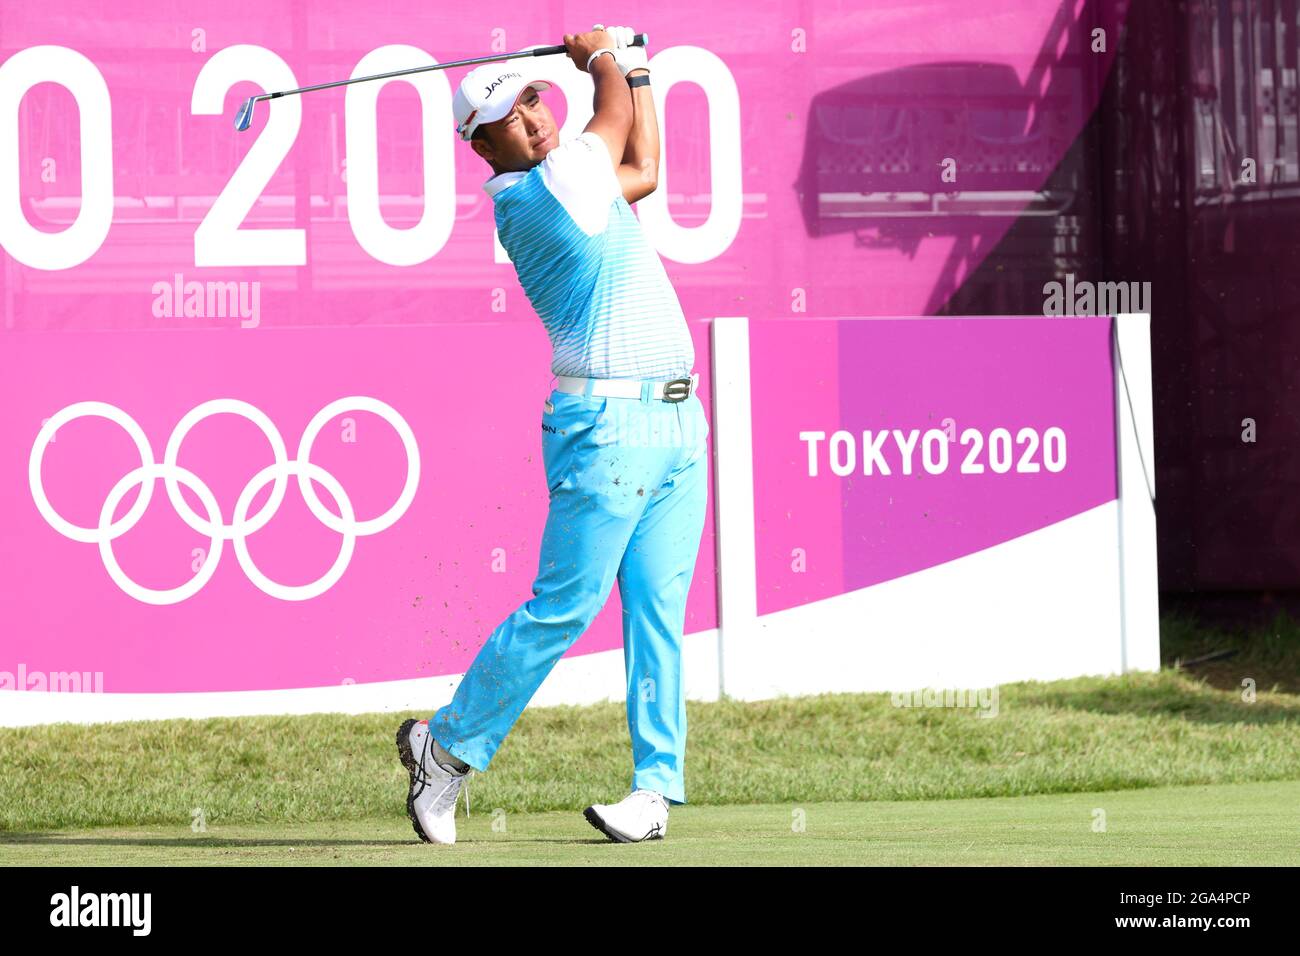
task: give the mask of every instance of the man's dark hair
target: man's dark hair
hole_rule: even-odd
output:
[[[481,124],[476,127],[471,136],[471,140],[477,140],[491,143],[490,142],[484,125]]]

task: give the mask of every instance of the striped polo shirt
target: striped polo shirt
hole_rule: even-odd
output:
[[[515,266],[519,282],[545,327],[553,347],[552,374],[584,377],[665,380],[689,376],[694,362],[694,349],[676,293],[656,252],[647,242],[638,220],[625,200],[606,145],[595,132],[586,132],[550,151],[540,164],[527,171],[506,172],[489,179],[483,188],[494,201],[495,221],[501,244]]]

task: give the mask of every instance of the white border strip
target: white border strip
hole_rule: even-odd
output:
[[[1112,349],[1115,400],[1121,611],[1121,669],[1155,671],[1160,666],[1158,576],[1155,504],[1155,471],[1150,334],[1150,315],[1130,312],[1113,318]]]
[[[754,479],[748,318],[742,317],[715,317],[712,327],[712,363],[715,475],[715,521],[718,571],[719,695],[727,695],[732,689],[747,686],[744,675],[747,647],[757,625],[754,495]]]

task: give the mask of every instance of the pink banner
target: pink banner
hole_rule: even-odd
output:
[[[610,18],[608,8],[550,0],[497,15],[407,0],[386,3],[121,0],[96,17],[71,0],[36,5],[0,5],[0,250],[0,485],[9,508],[0,550],[1,669],[102,671],[107,692],[270,689],[407,678],[461,672],[490,629],[528,594],[545,505],[536,419],[548,384],[546,339],[494,238],[487,166],[452,135],[451,92],[463,69],[264,102],[248,133],[233,130],[236,107],[251,94],[546,44]],[[956,392],[896,393],[878,409],[853,388],[910,366],[920,376],[929,350],[961,349],[956,342],[897,340],[846,342],[806,315],[926,314],[939,310],[1021,215],[1074,201],[1048,184],[1098,101],[1120,23],[1110,4],[1079,0],[939,0],[928,4],[640,4],[624,18],[648,34],[664,144],[659,190],[636,208],[677,289],[696,340],[697,368],[708,381],[707,319],[720,315],[755,316],[756,386],[797,389],[807,373],[826,383],[826,409],[780,409],[758,470],[763,509],[789,493],[801,508],[859,507],[843,484],[815,503],[791,468],[791,429],[920,425],[916,408],[989,427],[1012,424],[1013,406]],[[818,544],[816,569],[765,601],[770,608],[857,586],[1045,521],[1104,492],[1095,474],[1082,490],[994,528],[948,499],[944,546],[906,549],[883,565],[850,538],[865,512]],[[547,99],[569,138],[583,127],[591,83],[559,56]],[[690,596],[688,632],[716,626],[711,522]],[[572,654],[619,647],[617,595]],[[1104,441],[1068,421],[1072,469],[1103,468],[1086,456]],[[775,588],[793,538],[778,538],[760,554],[761,578]],[[45,422],[72,408],[41,453],[38,483],[28,467]],[[245,533],[214,544],[209,510]],[[1000,339],[970,359],[974,370],[1014,344]],[[419,477],[401,508],[415,448]],[[1049,425],[1053,405],[1019,423]],[[180,452],[168,468],[167,443],[179,433]],[[1019,497],[998,483],[995,500]]]
[[[231,122],[241,101],[256,93],[545,44],[609,17],[606,6],[548,1],[510,10],[505,23],[452,6],[402,0],[374,7],[332,0],[307,3],[198,0],[169,4],[120,0],[107,18],[86,17],[81,2],[0,7],[0,149],[14,150],[12,180],[0,183],[5,260],[0,291],[5,327],[27,329],[137,329],[422,323],[431,320],[536,322],[507,263],[494,255],[491,203],[480,188],[491,172],[452,132],[451,92],[463,69],[261,102],[253,129],[237,134]],[[1111,0],[936,0],[921,4],[751,4],[725,0],[708,6],[679,2],[637,6],[626,16],[648,34],[663,133],[661,188],[637,207],[689,315],[914,315],[939,310],[1020,216],[1087,202],[1074,186],[1045,188],[1098,102],[1120,23]],[[153,291],[179,275],[188,281],[260,282],[255,316],[189,312]],[[590,81],[561,56],[544,60],[564,85],[544,94],[569,137],[581,130],[568,113],[590,111]],[[1011,311],[1037,312],[1042,302],[1026,302]],[[253,287],[240,289],[252,313]],[[1096,29],[1111,40],[1097,51]]]
[[[234,331],[10,334],[0,355],[0,396],[9,412],[0,421],[0,495],[8,504],[0,560],[8,584],[0,593],[4,662],[0,670],[101,672],[107,693],[273,689],[402,679],[462,672],[495,624],[529,596],[547,504],[539,441],[542,406],[551,384],[535,358],[547,344],[542,330],[473,323],[430,327],[263,330],[252,336]],[[716,626],[713,532],[709,516],[688,606],[687,633]],[[622,648],[618,593],[569,654]],[[707,326],[695,322],[693,330],[708,404]],[[311,476],[318,506],[308,505],[290,466],[267,470],[279,460]],[[183,502],[173,505],[165,482],[170,475]],[[271,503],[280,471],[287,475],[278,504]],[[302,437],[322,410],[310,443]]]

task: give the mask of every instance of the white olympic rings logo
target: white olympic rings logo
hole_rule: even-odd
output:
[[[336,584],[348,566],[357,538],[386,530],[402,516],[414,498],[419,479],[419,454],[413,431],[398,411],[378,399],[355,395],[331,402],[314,415],[302,435],[295,460],[289,460],[283,438],[266,414],[249,403],[230,398],[206,401],[185,414],[172,432],[161,463],[155,462],[150,444],[141,427],[124,411],[105,402],[85,401],[66,406],[43,424],[29,458],[29,486],[38,511],[57,532],[75,541],[98,544],[101,558],[110,577],[127,595],[147,604],[168,605],[184,601],[202,589],[215,573],[226,540],[232,540],[239,564],[253,584],[270,596],[289,601],[311,600]],[[143,463],[120,479],[108,494],[101,509],[97,527],[83,527],[68,522],[51,506],[41,482],[41,465],[46,448],[60,427],[85,415],[106,418],[122,427],[137,447]],[[309,460],[312,445],[323,426],[341,412],[368,411],[386,420],[400,436],[407,457],[408,473],[404,487],[393,506],[376,518],[358,521],[346,492],[334,476]],[[174,589],[152,589],[138,584],[126,575],[115,558],[111,542],[133,528],[147,510],[158,477],[162,478],[171,504],[189,527],[211,539],[211,547],[195,577]],[[253,476],[237,498],[232,524],[225,524],[212,490],[193,473],[177,463],[183,439],[200,420],[222,412],[247,418],[261,430],[273,448],[274,462]],[[315,518],[343,536],[338,558],[319,580],[298,586],[280,584],[265,576],[251,560],[246,538],[269,523],[282,502],[289,475],[295,476],[302,496]],[[126,514],[113,523],[112,515],[123,497],[137,484],[142,490]],[[336,517],[318,498],[312,482],[320,482],[332,495],[342,514]],[[269,482],[275,482],[266,504],[252,518],[247,514],[255,495]],[[180,491],[181,483],[192,489],[209,515],[206,520],[191,509]]]

